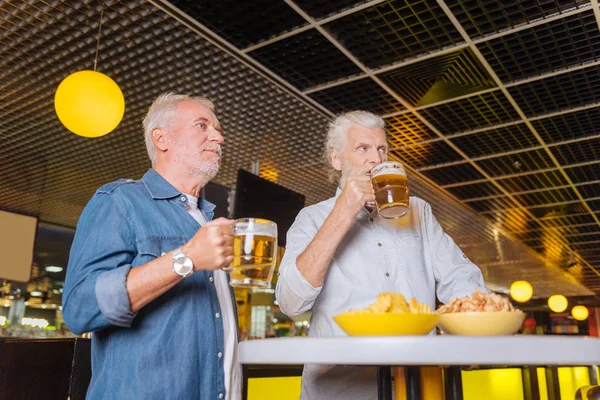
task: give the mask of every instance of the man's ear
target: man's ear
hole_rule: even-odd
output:
[[[166,151],[168,148],[168,142],[166,133],[167,133],[165,129],[161,128],[156,128],[152,130],[151,135],[152,140],[156,148],[162,151]]]
[[[332,161],[332,165],[337,171],[341,171],[342,169],[342,163],[341,159],[338,155],[336,151],[333,149],[331,149],[330,152],[330,156]]]

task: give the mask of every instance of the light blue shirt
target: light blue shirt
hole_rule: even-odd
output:
[[[335,315],[354,309],[361,309],[374,302],[379,293],[387,291],[402,292],[407,299],[415,297],[419,302],[427,304],[434,310],[436,297],[445,304],[454,297],[468,296],[478,288],[485,292],[482,274],[478,267],[471,262],[454,242],[443,230],[433,215],[429,204],[417,197],[410,197],[410,212],[402,218],[388,220],[381,218],[376,211],[370,213],[363,208],[339,246],[331,262],[324,284],[320,287],[312,287],[296,267],[296,259],[308,246],[332,210],[341,192],[339,188],[335,197],[303,209],[288,232],[286,250],[281,264],[276,291],[276,296],[282,311],[289,316],[295,316],[307,311],[312,311],[309,336],[346,336],[333,319]],[[376,377],[374,368],[307,365],[304,370],[302,384],[302,399],[363,400],[376,399]]]

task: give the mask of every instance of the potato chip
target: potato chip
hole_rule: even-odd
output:
[[[384,313],[404,313],[427,314],[433,314],[433,312],[428,305],[418,302],[415,298],[411,298],[408,303],[402,294],[403,293],[385,292],[381,292],[378,296],[375,302],[361,310],[350,310],[349,313],[373,313],[377,314]]]

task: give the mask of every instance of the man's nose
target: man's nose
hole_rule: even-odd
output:
[[[224,141],[221,131],[218,130],[214,128],[211,128],[209,131],[209,135],[208,139],[213,142],[220,144]]]

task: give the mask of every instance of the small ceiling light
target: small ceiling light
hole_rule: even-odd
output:
[[[510,294],[513,299],[518,302],[524,303],[530,300],[533,294],[533,289],[532,285],[528,282],[524,280],[519,280],[521,281],[516,281],[511,284],[510,289]]]
[[[39,291],[33,291],[29,294],[32,296],[37,297],[41,297],[42,293]]]
[[[44,269],[48,272],[56,273],[64,271],[63,270],[63,268],[59,266],[48,266]]]
[[[568,306],[568,301],[566,297],[562,295],[552,295],[548,300],[548,304],[551,310],[557,313],[560,313],[566,310]]]
[[[572,315],[576,320],[583,321],[587,319],[589,315],[589,312],[586,306],[579,305],[574,307],[573,308],[571,312]]]

